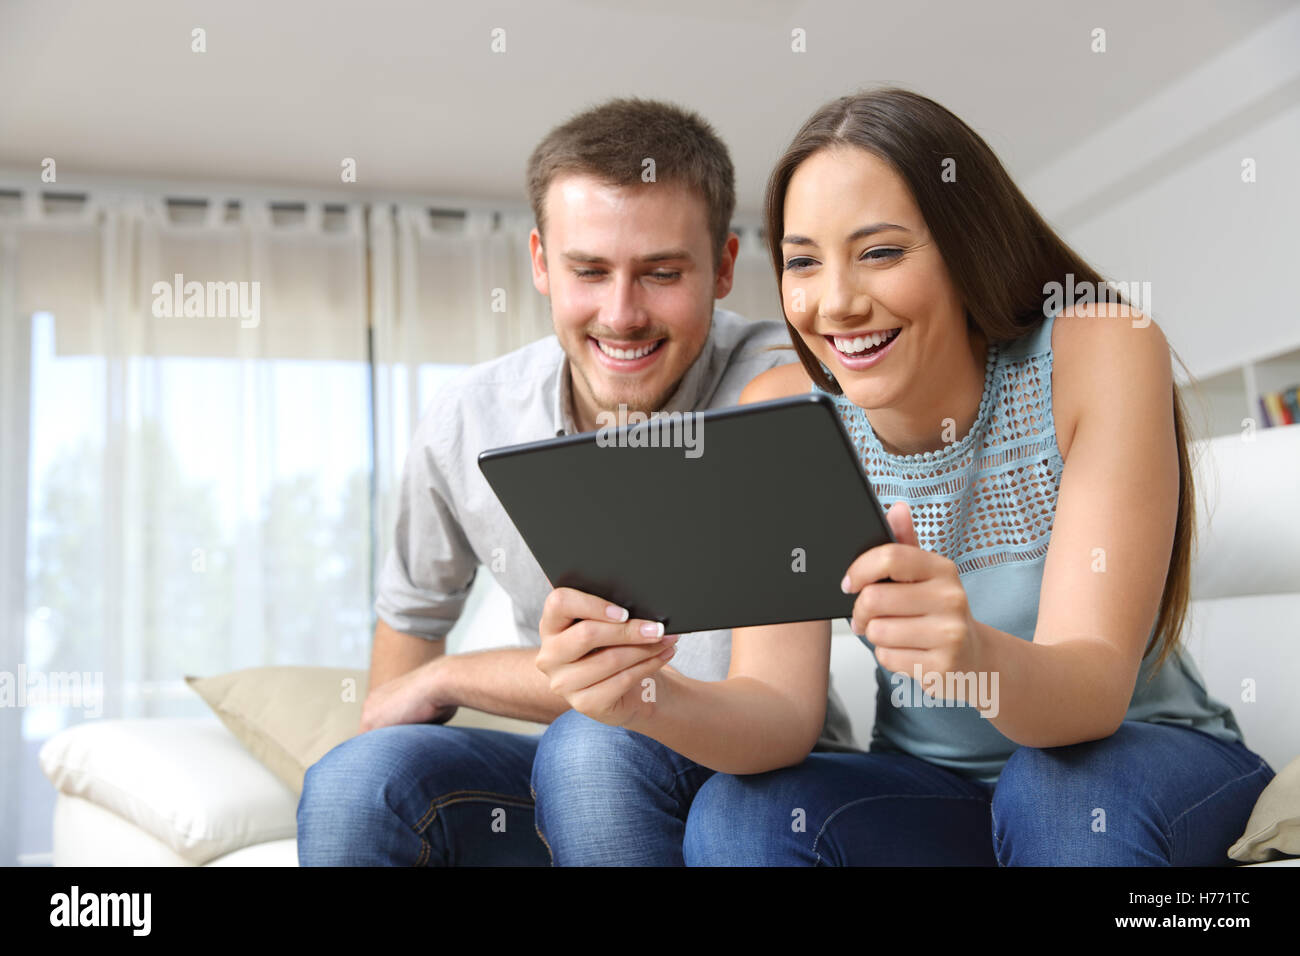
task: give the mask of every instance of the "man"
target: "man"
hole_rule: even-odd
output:
[[[601,411],[684,411],[734,405],[742,388],[760,372],[793,359],[782,323],[750,322],[713,306],[731,290],[738,238],[728,230],[735,203],[733,169],[726,147],[700,117],[664,103],[622,98],[588,110],[549,133],[528,160],[528,192],[537,223],[529,238],[534,284],[549,300],[556,335],[470,369],[439,393],[416,431],[404,472],[395,544],[381,574],[371,672],[360,735],[335,748],[308,771],[298,812],[299,859],[303,865],[442,865],[549,864],[551,854],[534,826],[530,773],[540,737],[444,725],[459,706],[547,724],[569,708],[536,666],[539,620],[551,586],[476,467],[483,449],[596,429]],[[513,602],[515,624],[527,646],[447,656],[444,645],[480,564],[488,565]],[[672,665],[682,673],[705,681],[725,678],[729,661],[729,630],[685,636]],[[824,738],[848,744],[848,716],[833,706]],[[626,520],[629,536],[654,503],[629,501]]]

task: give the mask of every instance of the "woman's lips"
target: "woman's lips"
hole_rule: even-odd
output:
[[[895,344],[901,337],[902,332],[900,328],[893,337],[883,345],[859,353],[853,354],[842,352],[835,342],[836,338],[852,340],[863,337],[863,333],[837,336],[829,335],[824,336],[841,365],[848,369],[856,371],[871,368],[888,356]]]

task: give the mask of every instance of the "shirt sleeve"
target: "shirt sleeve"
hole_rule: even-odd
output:
[[[459,618],[480,562],[468,540],[457,514],[446,472],[439,460],[440,434],[454,426],[455,403],[439,404],[427,415],[413,438],[402,475],[394,540],[379,577],[375,609],[379,617],[396,631],[431,640],[444,639]]]

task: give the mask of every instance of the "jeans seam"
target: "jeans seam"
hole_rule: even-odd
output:
[[[1003,866],[1002,859],[1002,839],[998,829],[995,806],[993,801],[990,797],[990,816],[992,823],[992,834],[994,849],[994,855],[997,862],[998,866]]]
[[[1183,811],[1169,822],[1167,830],[1164,835],[1167,841],[1173,843],[1173,829],[1179,820],[1195,809],[1213,798],[1228,788],[1266,769],[1266,762],[1261,758],[1258,767],[1226,782],[1220,787],[1197,802]]]
[[[535,811],[534,818],[534,829],[537,835],[547,850],[551,866],[554,867],[554,854],[548,842],[540,829],[539,822]],[[537,796],[535,788],[530,780],[530,793],[534,802],[534,807],[536,804]]]
[[[896,799],[905,797],[909,799],[930,799],[961,800],[979,802],[984,802],[982,798],[969,796],[937,794],[914,794],[901,793],[897,794],[879,794],[854,800],[840,806],[830,814],[819,829],[811,848],[819,862],[821,857],[818,845],[827,828],[836,817],[849,808],[862,803],[883,799]]]
[[[438,810],[455,804],[466,802],[496,802],[522,808],[534,807],[534,802],[520,797],[488,791],[465,790],[452,792],[434,798],[426,812],[415,825],[415,833],[422,834],[436,817]]]

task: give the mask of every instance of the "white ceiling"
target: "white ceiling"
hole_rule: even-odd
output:
[[[579,109],[615,94],[665,98],[696,109],[712,122],[733,151],[742,217],[757,212],[768,169],[797,127],[823,101],[861,87],[895,83],[916,89],[947,105],[984,135],[1021,179],[1261,25],[1294,7],[1294,0],[1092,0],[1085,4],[1037,0],[797,2],[793,0],[661,0],[617,6],[592,0],[515,3],[435,3],[395,0],[221,0],[0,0],[0,168],[37,178],[42,158],[55,157],[61,183],[88,175],[338,189],[341,158],[357,159],[360,193],[393,192],[521,203],[526,156],[545,131]],[[1092,28],[1106,28],[1108,51],[1099,55],[1089,49]],[[206,29],[207,53],[190,52],[190,30]],[[790,31],[806,30],[807,53],[790,52]],[[491,30],[505,28],[506,53],[490,52]]]

